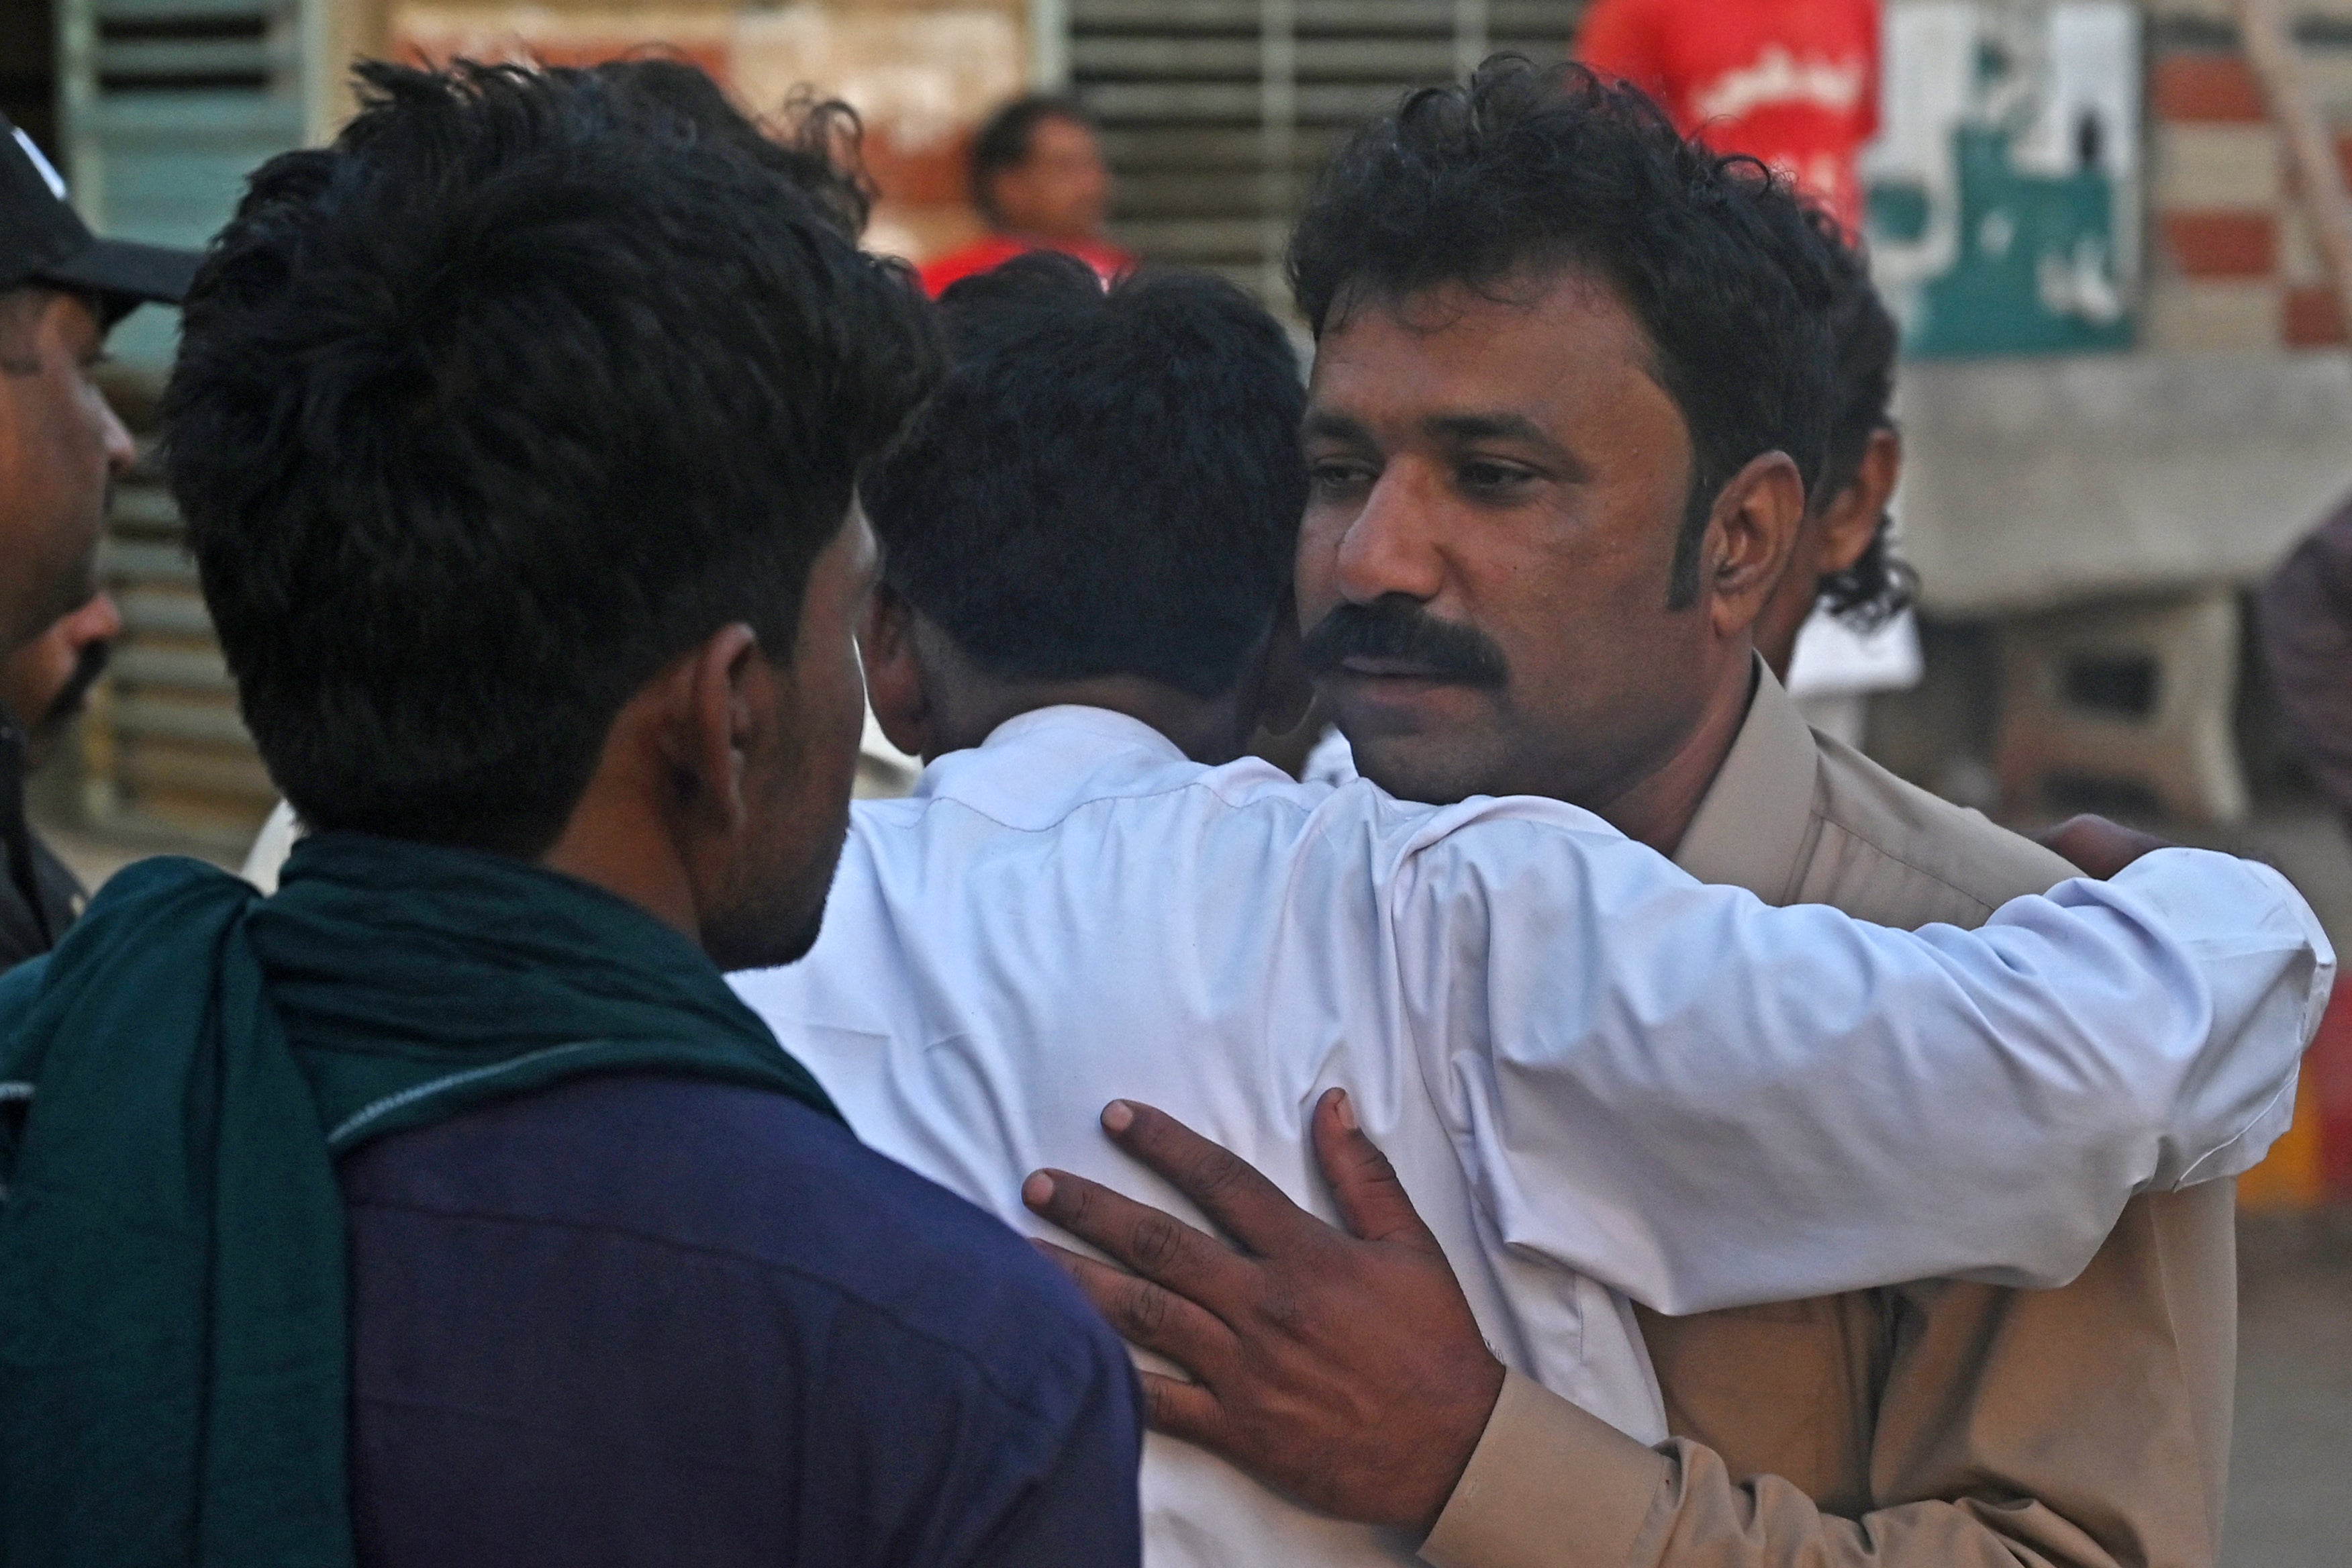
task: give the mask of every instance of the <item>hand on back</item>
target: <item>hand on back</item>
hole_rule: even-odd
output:
[[[1317,1509],[1349,1520],[1427,1531],[1445,1504],[1476,1446],[1504,1381],[1504,1368],[1486,1346],[1443,1250],[1413,1208],[1391,1163],[1356,1124],[1344,1090],[1330,1090],[1311,1119],[1316,1152],[1348,1229],[1339,1230],[1302,1209],[1249,1163],[1152,1107],[1114,1100],[1102,1120],[1113,1140],[1189,1196],[1239,1245],[1234,1247],[1091,1181],[1053,1169],[1032,1173],[1022,1193],[1031,1209],[1105,1252],[1132,1273],[1041,1241],[1129,1342],[1177,1362],[1194,1381],[1146,1373],[1142,1379],[1150,1426],[1206,1447]]]

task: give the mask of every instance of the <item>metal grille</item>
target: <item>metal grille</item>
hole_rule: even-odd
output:
[[[160,244],[201,247],[230,216],[248,172],[269,155],[299,144],[322,116],[317,73],[305,68],[319,24],[320,0],[61,0],[58,9],[59,124],[76,205],[99,232]],[[94,826],[226,851],[240,849],[276,796],[236,710],[235,697],[181,540],[180,521],[158,477],[145,459],[115,493],[104,569],[126,626],[82,731],[82,803]],[[175,343],[177,311],[152,305],[131,315],[111,337],[116,400],[137,430],[152,423],[149,411]]]
[[[125,629],[82,731],[87,815],[100,826],[233,853],[243,848],[278,796],[237,712],[234,688],[212,630],[175,510],[147,457],[117,489],[105,564],[109,584],[121,610]]]
[[[58,12],[58,100],[68,175],[77,205],[99,232],[160,244],[201,247],[229,216],[249,170],[268,156],[299,143],[313,118],[311,73],[303,69],[316,7],[299,0],[62,0]],[[118,362],[160,373],[169,363],[176,313],[152,308],[136,313],[117,334],[111,349]]]
[[[1353,128],[1412,88],[1458,79],[1492,51],[1509,49],[1547,63],[1564,56],[1583,0],[1068,0],[1066,62],[1071,87],[1102,123],[1107,154],[1120,183],[1113,235],[1148,259],[1223,273],[1280,309],[1286,303],[1280,256],[1307,183]]]

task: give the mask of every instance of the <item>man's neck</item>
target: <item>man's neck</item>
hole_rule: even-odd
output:
[[[1670,857],[1675,854],[1738,736],[1753,699],[1756,682],[1752,658],[1743,664],[1741,679],[1726,680],[1686,737],[1660,765],[1613,799],[1592,809],[1625,835]]]

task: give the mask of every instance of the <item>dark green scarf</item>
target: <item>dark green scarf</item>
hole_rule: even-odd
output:
[[[347,1342],[344,1218],[332,1161],[367,1140],[589,1072],[647,1068],[768,1088],[838,1113],[695,946],[624,900],[519,860],[348,835],[324,835],[297,847],[275,898],[193,860],[149,860],[115,877],[55,953],[0,978],[0,1100],[25,1100],[21,1135],[0,1141],[0,1520],[4,1568],[342,1568],[353,1558],[345,1482]]]

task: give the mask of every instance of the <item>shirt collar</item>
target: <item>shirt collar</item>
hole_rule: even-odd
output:
[[[1770,903],[1785,900],[1795,887],[1811,827],[1819,762],[1814,735],[1783,687],[1759,657],[1755,689],[1743,724],[1674,856],[1677,865],[1702,882],[1742,887]]]
[[[911,793],[913,799],[953,799],[1012,826],[1044,828],[1085,801],[1167,785],[1169,771],[1202,772],[1171,740],[1139,719],[1104,709],[1075,705],[1056,705],[1019,714],[999,725],[980,746],[944,754],[927,767]]]
[[[1089,705],[1060,704],[1025,711],[1003,721],[992,731],[979,750],[1024,744],[1025,738],[1049,731],[1063,736],[1063,745],[1106,755],[1141,745],[1168,761],[1184,761],[1182,749],[1150,724],[1127,714]]]

